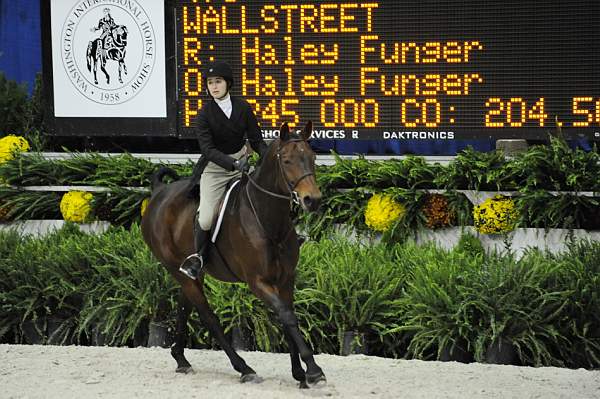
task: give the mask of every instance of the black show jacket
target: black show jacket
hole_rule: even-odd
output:
[[[227,117],[214,99],[207,101],[202,107],[198,115],[198,126],[196,133],[201,152],[206,161],[211,161],[227,170],[233,170],[235,159],[227,155],[238,152],[243,146],[247,138],[253,150],[257,152],[262,156],[267,147],[264,141],[255,115],[249,103],[240,97],[231,96],[232,106],[231,118]]]

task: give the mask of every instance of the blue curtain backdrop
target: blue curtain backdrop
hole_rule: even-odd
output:
[[[344,154],[406,155],[410,154],[421,155],[453,155],[470,146],[479,151],[485,152],[490,151],[495,149],[495,140],[487,139],[478,139],[476,140],[366,140],[311,140],[311,145],[313,149],[319,152],[325,152],[334,151],[339,154]]]
[[[0,0],[0,69],[8,79],[14,80],[20,83],[27,83],[30,93],[33,88],[36,74],[41,71],[41,39],[40,32],[41,28],[39,0]]]

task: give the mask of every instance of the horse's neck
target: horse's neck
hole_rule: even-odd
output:
[[[281,187],[285,187],[285,183],[282,176],[281,168],[277,160],[276,154],[268,154],[264,160],[262,165],[255,175],[254,181],[268,191],[281,195],[287,196],[290,192]]]
[[[254,186],[251,182],[247,182],[247,188],[251,198],[245,198],[253,203],[250,206],[254,208],[261,223],[268,229],[264,223],[268,223],[273,229],[289,229],[291,204],[290,206],[290,201],[264,192]],[[287,196],[289,193],[284,193],[280,187],[281,183],[281,175],[277,161],[267,158],[256,173],[251,177],[258,186],[267,191],[280,195]]]

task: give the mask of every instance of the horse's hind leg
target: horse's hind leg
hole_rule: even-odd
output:
[[[293,281],[290,281],[286,286],[278,289],[261,282],[251,285],[251,288],[256,295],[261,298],[276,311],[286,333],[297,347],[290,346],[290,352],[292,359],[292,371],[294,378],[300,377],[300,371],[295,363],[295,356],[293,351],[298,351],[300,356],[306,365],[305,382],[301,387],[313,386],[319,383],[326,383],[326,378],[322,370],[315,362],[312,349],[306,343],[303,338],[298,326],[298,321],[293,309]],[[294,369],[296,369],[296,374],[294,375]]]
[[[98,60],[96,59],[94,59],[93,63],[93,67],[94,83],[97,84],[98,84],[97,75],[97,68]]]
[[[171,348],[171,355],[176,360],[177,364],[176,372],[181,373],[187,373],[192,371],[192,367],[185,357],[184,354],[187,338],[187,322],[192,309],[192,304],[188,301],[183,292],[180,292],[178,302],[176,330],[175,341]]]
[[[200,276],[196,281],[186,278],[185,281],[180,281],[182,284],[182,290],[187,298],[196,308],[204,324],[209,330],[211,334],[218,342],[229,358],[234,369],[241,373],[241,382],[260,382],[260,378],[256,374],[254,370],[248,366],[244,360],[237,354],[225,336],[224,331],[218,319],[214,313],[210,308],[207,300],[203,291],[203,276]]]
[[[110,82],[110,76],[105,68],[106,60],[105,60],[101,63],[101,67],[100,67],[102,71],[105,75],[106,77],[106,81],[108,85]]]

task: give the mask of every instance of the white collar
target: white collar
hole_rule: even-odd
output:
[[[221,99],[218,99],[214,98],[214,99],[218,104],[221,103],[226,103],[231,101],[231,98],[229,93],[227,93],[225,97]]]
[[[215,99],[216,104],[220,107],[223,112],[227,117],[228,118],[230,118],[232,113],[232,102],[229,93],[221,100]]]

